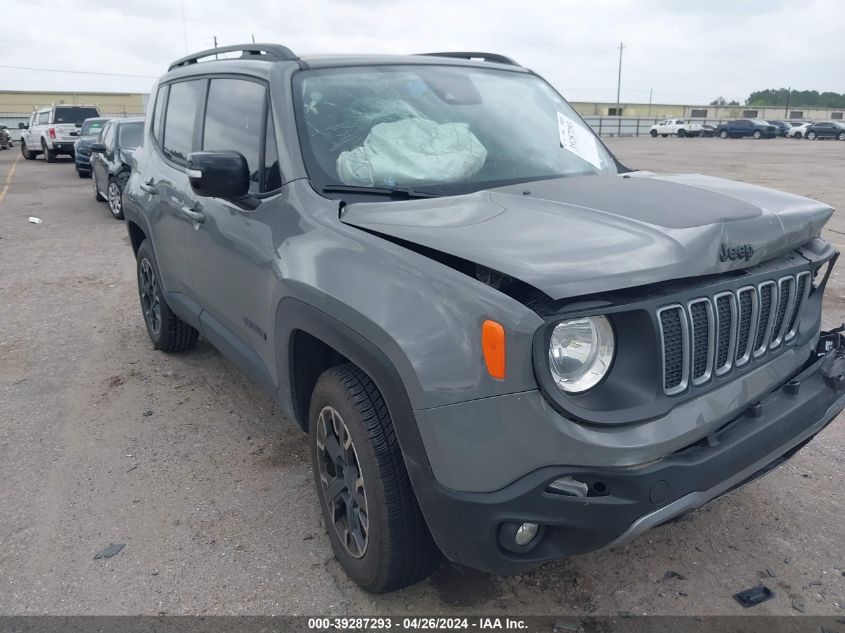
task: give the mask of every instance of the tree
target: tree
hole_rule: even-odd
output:
[[[845,95],[828,91],[820,93],[815,90],[798,91],[787,88],[769,89],[752,92],[747,101],[748,105],[757,106],[784,107],[788,105],[794,107],[807,107],[828,108],[832,109],[845,108]]]
[[[714,106],[740,106],[739,102],[735,100],[728,101],[723,97],[721,96],[711,101],[709,105]]]

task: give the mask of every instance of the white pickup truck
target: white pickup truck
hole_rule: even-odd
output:
[[[688,136],[692,137],[699,136],[703,131],[703,125],[683,119],[666,119],[654,125],[650,128],[650,135],[653,137],[660,135],[664,137],[671,135],[676,135],[679,137],[684,137]]]
[[[78,136],[78,131],[85,119],[101,116],[96,106],[82,105],[56,105],[48,107],[42,108],[34,112],[28,124],[22,124],[21,141],[21,153],[26,160],[34,160],[38,154],[44,154],[46,162],[54,162],[58,154],[74,155],[74,143]]]

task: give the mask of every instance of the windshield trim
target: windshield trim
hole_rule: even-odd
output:
[[[572,113],[592,134],[596,141],[611,159],[618,175],[634,171],[624,165],[566,98],[549,82],[543,76],[523,67],[510,67],[497,65],[489,67],[476,64],[437,63],[436,58],[432,58],[432,63],[372,63],[328,65],[313,68],[299,69],[291,74],[291,97],[301,166],[313,190],[319,195],[332,199],[337,196],[323,190],[336,184],[343,187],[343,183],[327,178],[321,167],[308,139],[301,98],[302,82],[310,75],[330,74],[340,70],[346,70],[350,72],[370,70],[376,68],[411,68],[428,67],[465,68],[478,71],[530,75],[543,83],[571,109]],[[594,175],[598,174],[573,173],[544,175],[473,183],[446,183],[439,185],[428,184],[424,186],[426,193],[433,197],[464,195],[512,185],[573,176]],[[393,202],[397,200],[388,198],[384,202]],[[315,167],[318,171],[318,174],[313,173]]]

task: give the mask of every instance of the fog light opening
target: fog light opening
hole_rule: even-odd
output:
[[[525,522],[518,527],[514,538],[515,544],[520,547],[524,547],[530,544],[536,537],[539,531],[539,526],[537,523]]]

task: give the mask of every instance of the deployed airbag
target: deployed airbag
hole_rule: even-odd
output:
[[[337,158],[336,167],[338,176],[344,184],[358,186],[389,186],[433,182],[441,183],[465,180],[477,173],[484,165],[487,155],[486,149],[464,123],[439,123],[423,118],[414,117],[386,123],[379,123],[372,128],[361,146],[349,151],[342,152]]]

